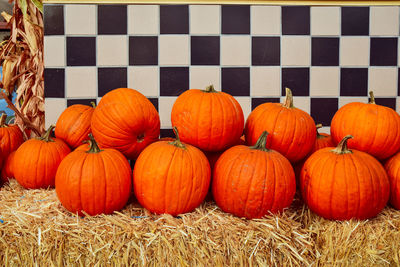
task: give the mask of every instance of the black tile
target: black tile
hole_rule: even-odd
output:
[[[44,71],[44,93],[46,98],[49,97],[55,97],[64,98],[65,96],[65,70],[63,69],[53,69],[46,68]]]
[[[341,16],[342,20],[341,23],[341,27],[342,35],[369,35],[369,7],[341,7]]]
[[[285,88],[287,87],[291,89],[294,96],[309,96],[309,68],[282,68],[282,89],[281,87],[282,96],[285,96],[286,94]]]
[[[191,65],[220,65],[220,36],[191,36]]]
[[[189,16],[188,5],[160,5],[160,34],[189,34]]]
[[[226,67],[222,69],[222,91],[234,96],[250,96],[250,69],[243,67]]]
[[[338,98],[311,98],[311,115],[314,120],[316,124],[320,123],[325,126],[329,126],[334,115],[338,109]]]
[[[252,37],[252,65],[262,66],[273,65],[280,65],[280,37]]]
[[[310,6],[283,6],[282,9],[282,35],[310,35]]]
[[[339,38],[335,38],[313,37],[312,40],[312,66],[339,66]]]
[[[47,35],[64,35],[64,23],[63,6],[61,5],[44,5],[44,34]]]
[[[68,99],[67,102],[67,107],[72,106],[70,105],[80,104],[90,106],[92,106],[91,102],[92,103],[93,101],[96,105],[96,99]]]
[[[274,98],[252,98],[251,103],[251,109],[253,110],[258,106],[264,103],[280,103],[280,98],[278,97]]]
[[[396,98],[387,98],[375,97],[375,103],[381,105],[391,108],[395,110],[396,110]]]
[[[127,5],[98,5],[98,34],[127,34]]]
[[[154,36],[138,36],[132,37],[132,35],[129,39],[129,65],[158,65],[158,37]]]
[[[377,38],[371,37],[370,44],[370,66],[397,66],[398,44],[398,38]]]
[[[223,5],[221,9],[222,9],[222,28],[221,30],[222,34],[250,34],[250,6],[246,5]]]
[[[340,96],[368,96],[368,68],[341,68],[340,81]]]
[[[153,104],[157,111],[159,111],[158,106],[158,98],[148,98],[152,104]]]
[[[96,66],[96,37],[67,37],[66,42],[67,40],[67,66]]]
[[[398,80],[397,78],[398,82],[398,96],[400,96],[400,68],[398,68]]]
[[[185,91],[189,89],[189,67],[160,67],[160,96],[178,96]]]
[[[160,129],[160,138],[169,137],[175,138],[175,135],[172,129]]]
[[[114,89],[119,88],[126,88],[127,86],[127,68],[98,68],[98,96],[101,97],[105,95],[108,92]]]

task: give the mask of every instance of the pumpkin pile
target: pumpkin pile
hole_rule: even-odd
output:
[[[72,105],[61,114],[55,126],[55,137],[52,136],[54,125],[41,137],[23,142],[23,135],[17,126],[5,124],[5,115],[0,118],[0,161],[2,183],[13,176],[25,188],[43,188],[54,187],[61,204],[69,211],[82,215],[110,214],[124,207],[132,193],[143,207],[156,214],[168,213],[175,216],[195,210],[210,193],[218,206],[225,212],[250,219],[280,212],[291,205],[297,186],[304,201],[313,212],[325,218],[334,220],[363,219],[374,217],[389,203],[395,208],[400,210],[400,116],[392,109],[376,104],[372,91],[369,103],[350,103],[340,108],[331,121],[331,135],[317,132],[323,125],[316,125],[312,117],[304,111],[295,107],[291,90],[287,88],[284,103],[265,103],[256,107],[245,121],[242,109],[234,97],[224,92],[219,92],[210,86],[203,90],[195,89],[187,90],[178,97],[172,108],[171,119],[175,137],[160,138],[160,118],[156,109],[146,97],[134,89],[120,88],[108,92],[96,106]],[[128,160],[135,162],[132,172]]]

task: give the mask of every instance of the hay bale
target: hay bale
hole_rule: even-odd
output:
[[[287,265],[334,265],[363,266],[378,265],[382,266],[399,265],[400,251],[400,212],[387,207],[378,217],[367,221],[334,222],[325,220],[312,213],[298,200],[283,214],[252,220],[241,219],[224,213],[211,202],[207,202],[193,212],[176,218],[168,215],[151,215],[132,200],[124,210],[113,215],[104,215],[93,217],[79,217],[66,211],[59,202],[54,189],[44,190],[25,190],[14,180],[0,189],[0,264],[4,266],[13,265],[48,265],[52,266],[69,265],[141,265],[197,266],[256,265],[278,266]]]

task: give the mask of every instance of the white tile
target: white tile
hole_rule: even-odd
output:
[[[369,66],[369,59],[370,41],[369,37],[345,37],[343,35],[340,39],[340,66]]]
[[[377,7],[370,7],[370,16],[371,14],[370,23],[370,35],[377,36],[383,36],[381,35],[390,36],[399,36],[399,7],[397,6],[380,7],[376,6]]]
[[[397,97],[396,100],[396,112],[398,112],[399,114],[400,110],[400,97]]]
[[[97,98],[97,67],[67,67],[65,71],[66,78],[66,97],[70,97],[75,98],[73,97]]]
[[[128,87],[131,88],[136,89],[147,97],[159,97],[159,68],[151,66],[146,66],[144,67],[128,67]]]
[[[310,12],[311,18],[311,35],[318,35],[322,36],[327,35],[340,35],[341,19],[340,7],[311,7],[311,14]]]
[[[128,65],[128,43],[127,36],[113,35],[99,35],[97,38],[97,66],[124,66]]]
[[[251,41],[250,36],[221,36],[221,65],[226,66],[249,66],[251,61],[251,53],[250,55],[251,47]]]
[[[44,39],[44,63],[46,67],[64,67],[65,65],[65,38],[62,36],[45,36]]]
[[[310,114],[310,97],[298,97],[294,96],[293,99],[293,101],[294,107],[298,108]],[[282,102],[283,104],[284,99],[283,97],[281,104]]]
[[[221,71],[220,67],[208,66],[191,66],[190,69],[190,88],[195,89],[204,89],[208,86],[212,84],[216,90],[220,91],[220,75]]]
[[[281,78],[281,71],[280,67],[258,67],[260,66],[254,67],[254,65],[251,69],[250,77],[251,81],[251,96],[265,97],[268,96],[281,96],[281,88],[280,84]]]
[[[257,6],[253,5],[251,8],[251,35],[281,35],[281,6]]]
[[[67,106],[66,99],[62,98],[45,98],[45,127],[46,129],[51,125],[56,123],[58,119],[61,114],[66,108]]]
[[[178,97],[160,97],[159,100],[159,110],[161,126],[163,128],[171,127],[171,115],[172,107],[175,102],[177,98]]]
[[[65,5],[65,31],[67,35],[96,35],[96,5]]]
[[[311,67],[310,72],[310,96],[337,96],[341,93],[339,91],[340,67]]]
[[[128,34],[151,35],[157,35],[159,32],[159,5],[128,5]]]
[[[368,103],[368,97],[340,97],[339,100],[339,108],[340,108],[345,105],[349,103],[355,102]]]
[[[159,65],[168,66],[174,66],[189,65],[189,36],[185,35],[159,35]]]
[[[310,53],[311,47],[311,41],[310,37],[306,36],[283,36],[281,43],[281,64],[284,66],[309,66],[311,63],[311,57]]]
[[[391,67],[369,67],[369,90],[373,91],[375,96],[391,96],[389,97],[397,96],[397,75],[398,69]]]
[[[189,8],[190,16],[189,14],[190,20],[190,34],[220,34],[220,28],[221,30],[220,21],[221,21],[220,16],[220,5],[190,5]]]
[[[241,107],[243,112],[244,117],[245,121],[248,117],[251,111],[251,98],[249,97],[239,97],[235,96],[237,97],[233,97],[237,100]]]

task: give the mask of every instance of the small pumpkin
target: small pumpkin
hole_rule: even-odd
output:
[[[70,149],[66,143],[60,139],[50,137],[51,133],[55,126],[51,125],[42,137],[28,140],[21,145],[16,151],[14,158],[13,168],[13,172],[16,179],[23,187],[33,189],[52,187],[54,188],[56,171],[61,161],[66,155],[70,153]]]
[[[347,142],[349,147],[366,152],[380,160],[385,159],[395,154],[400,148],[400,116],[392,109],[375,103],[373,92],[371,90],[369,103],[352,102],[341,107],[335,114],[332,120],[331,127],[331,135],[336,144],[348,133],[355,137]]]
[[[84,212],[92,216],[100,214],[110,214],[123,208],[126,204],[130,195],[132,182],[130,165],[122,153],[114,149],[100,149],[92,135],[90,133],[89,138],[89,150],[76,149],[63,159],[56,173],[55,184],[57,196],[64,207],[71,212],[76,213],[82,216]]]
[[[95,105],[92,101],[92,107],[80,104],[72,105],[63,111],[59,117],[56,124],[55,132],[55,136],[61,139],[68,144],[71,148],[75,148],[82,144],[83,141],[88,139],[88,135],[91,131],[90,124],[91,126],[91,118],[94,111]]]
[[[253,146],[264,130],[270,133],[266,146],[279,152],[293,163],[301,160],[311,151],[314,145],[316,137],[316,130],[315,123],[311,116],[302,110],[293,106],[293,97],[290,89],[286,87],[286,96],[284,104],[276,103],[265,103],[258,106],[251,112],[246,122],[245,131],[246,143]]]
[[[396,209],[400,210],[400,152],[399,152],[386,161],[385,165],[384,165],[388,175],[390,184],[390,196],[389,201],[392,206]]]
[[[3,160],[4,162],[6,158],[11,152],[16,150],[24,141],[22,132],[18,126],[14,124],[15,125],[9,125],[5,123],[6,121],[7,116],[4,112],[0,118],[0,150],[3,156]]]
[[[176,137],[176,141],[158,141],[148,146],[139,156],[134,166],[133,176],[135,196],[141,205],[153,213],[161,214],[166,213],[174,216],[191,211],[200,205],[203,201],[207,193],[209,187],[211,171],[207,158],[198,148],[180,141],[178,130],[174,127]]]
[[[111,91],[104,95],[93,113],[91,125],[91,129],[94,137],[101,148],[114,148],[121,152],[129,159],[136,159],[142,150],[151,143],[158,140],[160,131],[160,120],[159,115],[153,104],[143,95],[139,92],[133,89],[125,88],[119,88]]]
[[[366,219],[374,217],[384,208],[388,200],[390,190],[388,177],[383,166],[372,156],[364,152],[353,149],[349,150],[347,147],[347,141],[353,136],[347,135],[340,142],[336,148],[332,147],[323,148],[312,154],[306,161],[301,171],[300,182],[301,191],[303,199],[310,209],[318,215],[331,220]]]
[[[15,155],[15,151],[14,151],[10,153],[4,162],[3,165],[1,172],[1,176],[0,180],[1,180],[0,184],[7,182],[9,179],[14,177],[13,170],[13,164]]]
[[[267,137],[268,133],[264,131],[259,138],[255,146],[250,147],[242,145],[232,147],[223,153],[216,163],[213,172],[213,179],[212,190],[214,199],[217,204],[223,211],[234,214],[239,217],[244,217],[249,219],[262,217],[269,212],[273,213],[280,212],[292,203],[296,189],[296,183],[293,169],[290,163],[283,155],[276,151],[266,148]]]
[[[204,151],[221,151],[235,144],[243,133],[244,121],[244,116],[240,105],[234,97],[224,92],[216,91],[211,84],[205,90],[193,89],[188,90],[181,94],[176,100],[172,108],[171,117],[172,125],[179,128],[181,141],[197,147]]]

